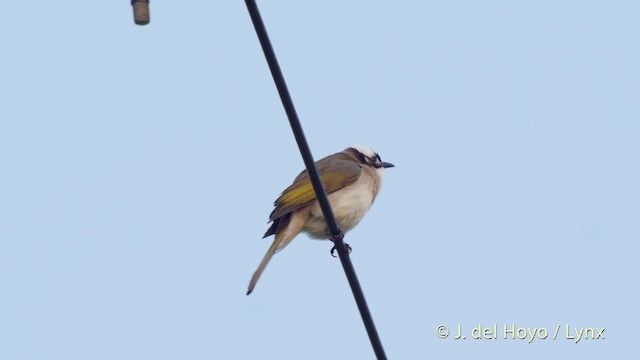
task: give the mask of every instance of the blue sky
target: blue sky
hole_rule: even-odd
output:
[[[640,52],[637,45],[639,3],[632,1],[569,1],[343,2],[258,1],[316,160],[358,142],[367,144],[397,166],[387,171],[383,188],[369,214],[345,239],[353,248],[352,258],[389,359],[481,357],[536,359],[542,357],[599,358],[632,353],[640,315],[637,289],[640,201],[638,155],[640,151]],[[40,3],[8,0],[0,5],[0,359],[209,359],[213,358],[366,359],[374,357],[339,261],[329,256],[331,244],[300,237],[274,258],[251,297],[244,296],[248,281],[271,241],[262,238],[274,200],[304,167],[243,2],[151,2],[152,23],[145,27],[134,26],[129,1]],[[503,339],[503,326],[547,329],[548,339]],[[566,340],[564,326],[604,329],[605,339]],[[499,328],[498,339],[470,340],[471,330],[479,325]],[[449,326],[453,335],[441,340],[435,333],[439,325]],[[469,339],[451,339],[459,324]],[[551,339],[557,324],[563,326],[558,340]]]

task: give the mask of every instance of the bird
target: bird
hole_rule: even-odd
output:
[[[319,175],[335,217],[343,233],[350,231],[360,222],[373,203],[380,189],[385,168],[395,167],[391,163],[383,162],[378,154],[364,144],[355,144],[340,152],[328,156],[315,162]],[[274,254],[282,250],[300,233],[304,232],[314,239],[328,239],[332,237],[319,204],[307,171],[305,169],[297,176],[292,184],[284,190],[274,203],[275,208],[269,216],[270,226],[262,238],[276,235],[274,240],[251,278],[248,288],[247,295],[251,294],[260,277]]]

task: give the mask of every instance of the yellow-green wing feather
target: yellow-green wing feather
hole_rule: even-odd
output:
[[[356,162],[346,157],[346,155],[339,153],[330,156],[321,160],[316,163],[323,185],[327,194],[334,192],[354,183],[360,175],[362,170],[361,166]],[[278,199],[273,203],[276,207],[270,215],[270,220],[274,220],[305,206],[313,202],[316,198],[315,193],[307,172],[303,171],[295,180],[293,184],[286,189]]]

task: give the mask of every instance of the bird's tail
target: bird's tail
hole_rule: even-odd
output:
[[[266,267],[278,248],[279,247],[281,238],[280,239],[277,235],[272,244],[265,255],[262,260],[252,277],[248,288],[247,295],[249,295],[253,290],[256,284]]]
[[[296,212],[289,218],[284,219],[278,223],[278,227],[275,233],[275,238],[274,240],[251,279],[248,289],[247,294],[248,295],[252,292],[261,275],[270,261],[274,254],[281,250],[286,246],[301,232],[308,217],[309,211],[306,210]]]

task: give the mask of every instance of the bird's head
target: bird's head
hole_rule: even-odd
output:
[[[394,167],[394,165],[390,163],[381,161],[381,159],[379,155],[371,149],[365,145],[361,144],[355,144],[346,150],[353,150],[352,152],[356,154],[356,156],[361,163],[372,167],[378,169]]]

